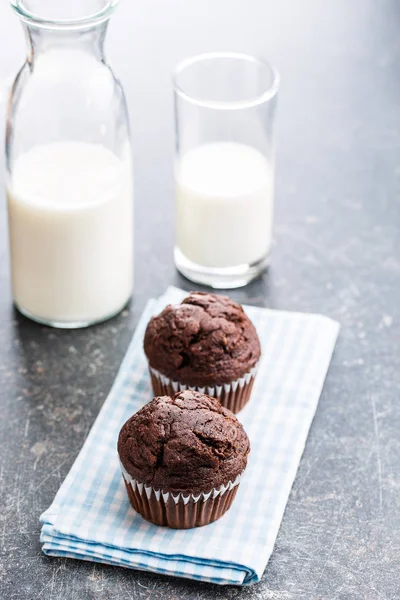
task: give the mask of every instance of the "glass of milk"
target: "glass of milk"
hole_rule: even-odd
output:
[[[11,0],[11,4],[26,30],[28,45],[28,56],[13,85],[8,104],[6,146],[7,189],[12,288],[16,307],[29,318],[51,326],[67,328],[83,327],[112,317],[126,305],[132,293],[133,277],[133,210],[131,154],[128,119],[123,91],[105,60],[103,45],[107,23],[117,4],[117,0],[69,0],[65,2],[50,0]]]
[[[249,55],[233,53],[210,53],[185,60],[177,67],[174,76],[176,138],[175,177],[176,201],[176,229],[175,264],[179,271],[190,280],[216,288],[233,288],[243,286],[263,272],[269,263],[272,235],[274,174],[274,139],[273,132],[279,81],[278,73],[269,63]]]

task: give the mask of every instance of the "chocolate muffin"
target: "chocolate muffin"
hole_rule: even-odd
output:
[[[172,395],[179,390],[194,389],[217,398],[221,404],[236,413],[246,404],[250,397],[257,366],[261,353],[259,339],[254,326],[241,307],[227,297],[201,292],[193,292],[178,305],[169,305],[159,315],[152,318],[147,327],[144,339],[144,349],[149,363],[154,395]]]
[[[118,449],[125,485],[133,508],[147,520],[158,525],[184,529],[205,525],[221,517],[230,507],[237,491],[240,477],[246,466],[250,448],[248,438],[242,426],[232,412],[222,406],[216,399],[190,390],[177,393],[174,397],[164,396],[155,398],[130,418],[123,426],[119,434]]]

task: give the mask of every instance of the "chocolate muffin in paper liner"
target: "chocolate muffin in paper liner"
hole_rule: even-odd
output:
[[[188,388],[203,392],[218,398],[223,405],[234,412],[238,412],[250,398],[257,366],[261,353],[259,338],[253,324],[244,312],[242,307],[225,296],[200,292],[192,292],[180,305],[168,305],[159,315],[152,318],[147,327],[144,339],[144,348],[149,364],[153,389],[156,395],[166,394],[170,395]]]
[[[121,429],[118,442],[118,450],[124,479],[132,507],[145,518],[155,524],[178,528],[188,528],[207,524],[221,517],[229,508],[237,491],[240,477],[246,466],[250,447],[248,438],[242,426],[233,414],[215,399],[194,391],[183,391],[173,396],[156,397],[128,420]]]

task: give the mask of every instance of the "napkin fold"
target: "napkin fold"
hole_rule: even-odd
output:
[[[187,293],[175,288],[170,288],[157,300],[148,301],[113,386],[80,453],[50,507],[41,515],[43,551],[48,555],[75,558],[223,584],[247,585],[259,581],[270,557],[317,405],[339,330],[339,324],[324,316],[277,311],[247,306],[245,310],[255,325],[261,341],[262,356],[251,400],[238,415],[250,438],[251,448],[248,465],[231,509],[218,521],[207,526],[189,530],[174,530],[155,526],[143,520],[130,506],[119,468],[116,445],[120,427],[135,412],[152,398],[151,385],[142,343],[145,328],[150,318],[168,304],[180,302]]]

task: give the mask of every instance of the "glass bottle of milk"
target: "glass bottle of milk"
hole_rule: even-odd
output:
[[[18,309],[29,318],[48,325],[67,328],[82,327],[110,318],[122,310],[131,296],[133,283],[133,203],[131,154],[127,113],[123,90],[105,61],[103,45],[107,24],[118,0],[70,0],[63,2],[48,0],[11,0],[11,4],[26,29],[28,44],[28,56],[13,85],[8,105],[6,145],[7,188],[12,287],[14,300]]]

